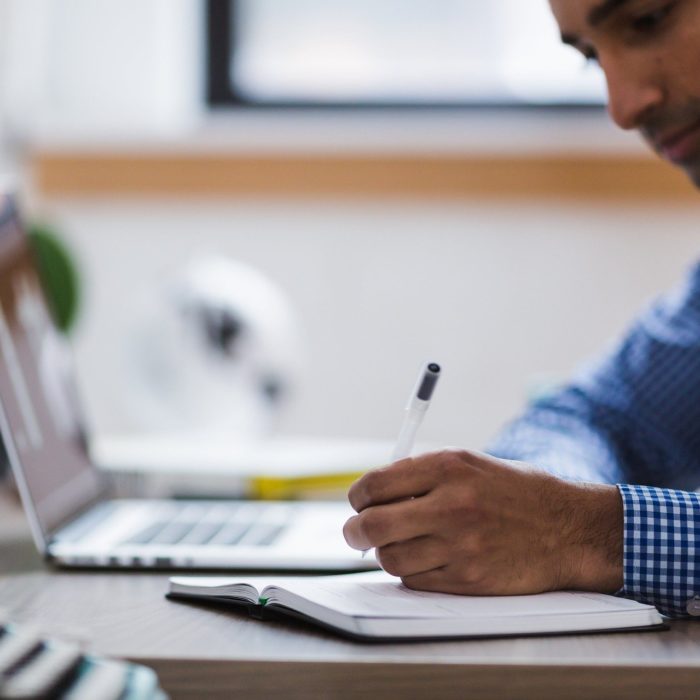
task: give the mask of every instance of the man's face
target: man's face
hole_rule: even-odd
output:
[[[660,156],[683,168],[700,188],[700,0],[549,0],[560,29],[564,42],[572,45],[589,58],[598,62],[606,75],[609,99],[608,109],[614,121],[623,129],[637,129]]]

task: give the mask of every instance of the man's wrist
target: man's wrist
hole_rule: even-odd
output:
[[[616,486],[597,484],[569,484],[572,488],[569,497],[570,516],[568,525],[563,532],[565,540],[564,546],[568,563],[564,569],[567,573],[564,587],[572,589],[614,593],[623,587],[623,559],[624,515],[622,498]]]

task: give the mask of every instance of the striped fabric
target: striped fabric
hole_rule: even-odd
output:
[[[700,594],[700,549],[696,550],[695,539],[700,532],[700,497],[693,492],[700,483],[700,263],[694,266],[683,283],[647,308],[623,337],[596,362],[580,370],[566,387],[531,406],[524,415],[507,426],[487,451],[498,457],[532,462],[566,479],[618,484],[624,504],[624,587],[620,594],[656,605],[662,613],[676,617],[685,615],[688,599]]]

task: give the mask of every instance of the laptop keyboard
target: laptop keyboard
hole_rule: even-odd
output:
[[[157,517],[153,522],[122,542],[122,544],[142,545],[151,544],[169,545],[230,546],[234,545],[257,546],[268,546],[274,543],[287,527],[287,517],[280,518],[280,509],[273,510],[263,504],[253,504],[248,503],[240,505],[225,504],[184,504],[168,510],[167,517]]]

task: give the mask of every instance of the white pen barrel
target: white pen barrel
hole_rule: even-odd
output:
[[[431,362],[425,364],[420,373],[416,385],[409,398],[400,432],[392,456],[392,462],[409,457],[412,453],[416,434],[427,409],[441,371],[440,366],[436,363]],[[363,559],[368,550],[362,552]]]
[[[417,431],[422,421],[424,411],[414,411],[407,416],[401,428],[392,456],[392,461],[396,461],[410,456],[413,448]]]

